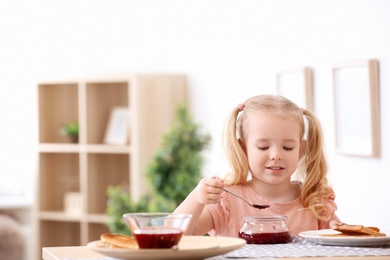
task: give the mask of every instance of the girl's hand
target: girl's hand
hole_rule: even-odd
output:
[[[195,189],[195,197],[198,203],[206,205],[207,204],[213,204],[218,203],[220,199],[220,195],[223,191],[224,184],[223,180],[216,176],[215,177],[209,178],[203,178],[199,183]]]

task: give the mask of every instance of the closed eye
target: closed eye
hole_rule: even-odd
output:
[[[284,150],[289,151],[291,151],[295,148],[293,147],[283,147]]]
[[[270,147],[258,147],[259,150],[263,150],[264,151],[268,149]]]

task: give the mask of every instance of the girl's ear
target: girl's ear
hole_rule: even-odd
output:
[[[238,140],[238,142],[240,145],[240,146],[246,155],[247,153],[245,143],[240,137]]]
[[[300,145],[299,158],[300,160],[306,152],[307,148],[307,142],[306,140],[302,140]]]

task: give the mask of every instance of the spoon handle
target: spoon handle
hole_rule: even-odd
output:
[[[251,205],[251,203],[242,197],[231,191],[224,188],[222,188],[223,190],[237,197],[238,198],[242,199],[244,201],[248,204]]]

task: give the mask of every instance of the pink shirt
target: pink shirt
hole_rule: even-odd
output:
[[[229,189],[253,203],[260,204],[267,204],[271,206],[269,208],[260,210],[249,206],[245,202],[234,196],[228,193],[224,192],[221,195],[221,201],[217,204],[210,204],[205,206],[211,214],[214,222],[214,230],[210,231],[210,235],[236,237],[238,237],[238,233],[244,222],[241,216],[256,215],[284,215],[288,217],[285,222],[291,233],[294,236],[303,231],[325,229],[330,228],[329,223],[333,220],[340,221],[334,213],[334,211],[338,208],[334,202],[334,194],[331,190],[331,196],[326,199],[326,203],[333,211],[333,215],[329,221],[325,222],[318,220],[312,215],[308,209],[303,209],[303,206],[299,198],[287,203],[274,203],[266,200],[259,196],[246,182],[246,184],[230,187]]]

